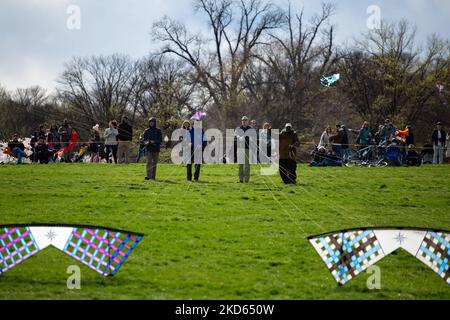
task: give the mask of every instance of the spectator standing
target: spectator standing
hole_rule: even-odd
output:
[[[372,140],[372,136],[369,127],[369,123],[366,121],[365,121],[362,126],[357,137],[357,142],[359,149],[362,149],[370,145]]]
[[[446,132],[443,130],[441,121],[436,124],[436,129],[433,133],[432,137],[434,153],[433,162],[433,164],[443,164],[444,162],[444,149],[446,145]]]
[[[380,135],[379,136],[380,142],[382,142],[386,140],[391,141],[395,136],[396,131],[397,131],[395,127],[390,119],[386,119],[383,127],[380,131]]]
[[[157,119],[153,117],[149,119],[149,128],[145,130],[143,135],[144,143],[147,148],[146,153],[147,151],[146,175],[145,180],[156,180],[156,176],[157,166],[159,158],[160,148],[162,141],[162,134],[161,130],[157,126]]]
[[[415,143],[415,139],[413,129],[411,125],[407,125],[406,128],[408,131],[407,135],[405,137],[405,144],[408,146],[413,145],[414,147]]]
[[[107,159],[108,163],[112,163],[112,162],[110,158],[110,153],[112,153],[113,160],[117,165],[117,152],[118,146],[117,137],[118,133],[117,126],[117,122],[114,120],[109,122],[109,128],[106,129],[104,134]]]
[[[89,148],[90,162],[93,163],[97,163],[100,161],[99,156],[99,146],[97,142],[96,142],[94,138],[91,138],[89,142],[89,145],[88,150]]]
[[[333,152],[338,158],[343,159],[347,157],[350,150],[349,142],[348,133],[347,129],[345,125],[338,125],[340,124],[336,125],[337,133],[334,135],[330,137],[330,142],[333,142],[332,149]]]
[[[330,145],[330,138],[332,135],[332,131],[331,126],[328,125],[325,129],[320,138],[319,144],[318,146],[319,150],[321,147],[331,150]]]
[[[298,139],[297,132],[292,129],[292,124],[287,123],[284,128],[280,134],[279,141],[280,146],[279,149],[280,156],[279,161],[279,169],[280,175],[282,179],[285,184],[295,184],[297,176],[296,171],[297,164],[295,159],[296,153],[296,149],[299,145],[299,141]]]
[[[50,130],[50,134],[51,134],[53,138],[54,148],[55,151],[59,150],[61,148],[60,141],[60,136],[58,131],[58,127],[55,123],[54,125],[51,125]]]
[[[64,119],[63,122],[58,131],[60,138],[60,139],[61,148],[67,148],[69,145],[70,138],[71,136],[72,130],[67,119]],[[64,152],[64,161],[66,162],[70,162],[70,152]]]
[[[118,155],[119,163],[124,163],[128,164],[130,162],[129,157],[130,159],[131,148],[133,133],[133,128],[129,123],[128,116],[123,116],[120,124],[118,127],[118,131],[119,133],[117,137],[118,141]]]
[[[272,139],[271,126],[267,121],[263,126],[262,130],[260,134],[260,148],[263,148],[257,152],[261,151],[262,153],[263,158],[259,160],[262,162],[260,163],[267,164],[271,163],[271,158],[272,154],[271,150],[272,144]]]

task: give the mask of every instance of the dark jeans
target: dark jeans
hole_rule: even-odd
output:
[[[110,152],[111,152],[113,157],[114,163],[118,164],[117,163],[117,156],[118,146],[116,145],[106,145],[106,150],[107,160],[110,164],[111,163],[110,158]]]
[[[280,175],[282,179],[285,184],[295,184],[296,182],[297,175],[296,174],[296,170],[297,164],[295,160],[291,159],[280,159],[279,162],[279,169]]]
[[[196,164],[195,161],[195,157],[194,150],[191,150],[191,158],[190,163],[187,163],[187,180],[191,181],[192,179],[192,165],[194,162],[194,169],[195,167],[194,175],[194,179],[195,181],[199,180],[200,172],[201,168],[201,164]]]
[[[342,158],[342,145],[340,144],[333,144],[332,147],[333,152],[334,152],[337,157]]]
[[[11,150],[17,158],[17,162],[18,164],[22,163],[22,160],[25,155],[24,151],[21,149],[17,147],[12,150]]]

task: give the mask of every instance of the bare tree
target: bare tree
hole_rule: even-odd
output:
[[[303,9],[299,14],[293,14],[290,4],[283,16],[283,27],[277,32],[270,32],[271,41],[258,54],[258,60],[249,66],[246,73],[247,87],[252,98],[256,100],[260,106],[272,111],[269,117],[276,126],[288,122],[294,122],[299,128],[308,125],[308,112],[323,94],[320,88],[320,76],[329,71],[334,67],[338,58],[333,42],[333,27],[329,22],[335,8],[330,4],[323,4],[321,12],[313,16],[309,21],[305,21]],[[264,97],[262,102],[258,96]]]
[[[194,93],[198,82],[190,80],[190,73],[186,66],[186,62],[179,60],[168,59],[160,55],[156,55],[141,60],[138,64],[138,69],[137,76],[139,80],[133,92],[132,99],[136,112],[140,119],[144,120],[141,124],[147,124],[146,120],[151,116],[157,116],[165,126],[172,118],[181,120],[183,113],[189,113],[194,109],[193,104]]]
[[[138,79],[135,77],[136,65],[129,57],[115,54],[110,56],[103,56],[87,58],[75,58],[70,62],[65,64],[65,69],[59,80],[59,94],[63,101],[70,104],[73,108],[79,112],[80,118],[86,121],[105,124],[110,120],[120,117],[124,113],[129,111],[131,95]]]
[[[4,139],[12,134],[16,132],[23,136],[28,136],[32,133],[37,130],[40,124],[45,124],[52,116],[55,110],[55,106],[51,102],[46,90],[38,86],[32,86],[34,87],[16,89],[14,92],[10,93],[5,90],[0,90],[0,123],[1,133]]]
[[[355,48],[348,50],[340,62],[340,68],[342,75],[342,83],[341,90],[351,101],[352,108],[374,125],[382,122],[384,118],[391,117],[402,123],[415,123],[430,110],[431,104],[436,94],[436,82],[441,81],[445,82],[449,80],[450,47],[448,43],[441,40],[434,36],[430,37],[425,51],[414,43],[415,35],[415,29],[405,20],[395,24],[384,21],[380,29],[372,31],[364,35],[362,39],[358,41]]]
[[[195,6],[198,11],[206,15],[212,36],[212,41],[205,40],[198,35],[191,35],[183,25],[166,17],[154,24],[153,29],[154,38],[165,43],[161,53],[173,54],[190,64],[195,71],[200,85],[205,89],[218,112],[222,126],[237,119],[239,110],[239,98],[245,88],[242,83],[243,76],[246,66],[253,57],[255,50],[267,37],[269,31],[280,26],[282,18],[280,11],[272,3],[259,0],[242,0],[238,1],[228,0],[197,0]]]

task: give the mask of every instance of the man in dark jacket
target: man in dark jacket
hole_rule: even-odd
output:
[[[446,132],[443,130],[441,121],[436,124],[436,129],[433,133],[432,138],[434,150],[434,153],[433,164],[443,164],[444,162],[444,150],[446,143]]]
[[[18,134],[14,134],[11,141],[8,144],[9,151],[11,152],[13,156],[17,158],[17,164],[21,164],[22,162],[23,157],[26,156],[25,152],[25,147],[23,143],[18,140]]]
[[[123,116],[121,122],[118,127],[118,134],[117,138],[118,142],[118,163],[124,163],[128,164],[130,162],[129,160],[131,149],[132,140],[133,132],[132,126],[128,122],[128,117]]]
[[[147,180],[156,180],[156,173],[157,165],[159,158],[160,148],[162,141],[162,133],[160,129],[156,127],[156,122],[157,124],[156,118],[153,117],[149,119],[149,128],[144,131],[143,137],[144,143],[147,148],[147,157],[146,170],[147,174],[145,178]]]
[[[296,147],[299,146],[299,142],[297,134],[292,128],[292,124],[287,123],[284,130],[280,133],[279,140],[279,169],[280,175],[282,179],[285,184],[295,184],[297,176],[296,171],[297,164],[295,159],[296,151]]]
[[[337,123],[336,128],[336,134],[332,135],[329,139],[330,143],[332,143],[332,149],[336,156],[342,159],[346,154],[348,149],[349,149],[349,145],[348,132],[345,126]]]

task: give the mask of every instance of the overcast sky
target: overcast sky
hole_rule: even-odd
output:
[[[63,63],[74,56],[85,56],[116,53],[123,53],[135,57],[141,57],[158,48],[157,44],[153,43],[149,33],[153,22],[166,15],[182,21],[195,30],[201,30],[206,19],[193,11],[192,0],[53,0],[0,0],[0,84],[10,90],[33,85],[40,85],[52,91],[56,84],[55,80],[62,71]],[[450,0],[332,0],[338,6],[333,21],[337,28],[337,42],[342,43],[355,36],[367,31],[366,22],[368,18],[367,9],[371,4],[380,7],[382,19],[395,19],[406,18],[418,26],[418,41],[424,41],[429,34],[436,33],[445,38],[450,39]],[[77,5],[81,11],[81,28],[77,30],[68,30],[67,25],[68,15],[67,8],[71,5]],[[304,5],[306,16],[320,11],[320,0],[291,0],[291,4],[298,9]],[[286,6],[289,0],[273,0],[278,6]]]

